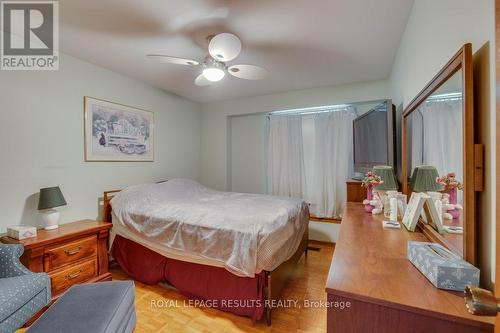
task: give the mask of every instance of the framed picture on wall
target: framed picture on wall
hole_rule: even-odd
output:
[[[154,161],[154,113],[128,106],[84,96],[85,147],[85,161]]]

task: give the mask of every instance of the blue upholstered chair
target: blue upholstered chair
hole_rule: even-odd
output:
[[[35,314],[50,302],[51,296],[51,285],[49,276],[44,273],[33,273],[23,266],[19,260],[24,250],[22,245],[16,244],[8,245],[4,244],[0,244],[0,333],[12,333],[20,327]]]

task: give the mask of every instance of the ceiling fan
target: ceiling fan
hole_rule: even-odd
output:
[[[266,69],[258,66],[245,64],[233,65],[229,65],[226,63],[233,60],[241,53],[241,42],[239,38],[233,34],[229,33],[222,33],[217,35],[208,37],[209,42],[208,49],[209,54],[201,62],[194,60],[158,54],[149,54],[147,57],[174,64],[190,66],[202,66],[204,71],[195,79],[194,83],[198,86],[206,86],[219,81],[225,77],[226,72],[233,76],[241,79],[254,80],[263,79],[268,73]]]

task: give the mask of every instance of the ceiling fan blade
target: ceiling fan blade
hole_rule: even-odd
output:
[[[207,86],[215,82],[209,81],[208,78],[207,80],[203,74],[201,74],[194,80],[195,85],[203,87],[203,86]]]
[[[225,62],[230,61],[236,58],[240,54],[242,45],[238,37],[233,34],[229,33],[222,33],[215,36],[210,40],[208,49],[211,56],[215,59],[219,61]]]
[[[248,65],[242,64],[240,65],[234,65],[229,67],[228,70],[229,73],[234,76],[242,79],[253,80],[259,80],[264,78],[268,75],[268,71],[261,67],[253,65]]]
[[[199,65],[199,62],[195,60],[183,58],[164,55],[154,54],[150,54],[146,56],[151,59],[157,60],[169,63],[183,65],[187,65],[194,66]]]

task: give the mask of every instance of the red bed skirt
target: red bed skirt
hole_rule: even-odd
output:
[[[189,299],[208,301],[216,308],[239,315],[251,317],[254,322],[262,318],[265,308],[265,287],[266,281],[265,272],[261,272],[253,278],[236,276],[223,268],[191,263],[167,258],[137,243],[117,235],[114,240],[111,250],[111,254],[127,274],[139,282],[151,285],[161,282],[166,282],[173,286],[183,295]]]

